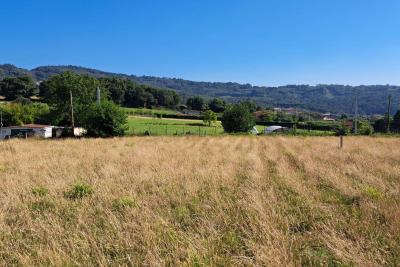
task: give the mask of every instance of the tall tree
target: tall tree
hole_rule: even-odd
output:
[[[25,97],[29,97],[35,94],[37,90],[37,86],[33,79],[29,76],[23,76],[19,77],[15,77],[5,78],[0,82],[1,95],[3,95],[8,100],[14,100],[19,96]]]
[[[203,98],[199,96],[194,96],[196,97],[191,97],[188,99],[187,100],[187,106],[194,110],[198,110],[199,111],[203,110],[205,102]]]
[[[85,112],[85,108],[96,101],[97,96],[96,92],[100,82],[95,78],[84,75],[80,75],[70,72],[66,72],[61,74],[53,76],[40,84],[40,95],[45,102],[52,106],[53,123],[67,125],[69,125],[71,121],[71,116],[70,91],[73,97],[74,112],[78,120],[76,126],[80,124],[79,120],[81,114]],[[107,98],[107,92],[103,90],[102,94],[102,98]]]
[[[229,133],[236,132],[246,132],[250,131],[255,124],[255,120],[253,116],[245,105],[239,104],[234,104],[227,108],[223,114],[221,120],[224,130]]]
[[[221,99],[217,98],[213,98],[209,103],[209,107],[213,112],[217,112],[218,113],[223,112],[226,108],[226,102]]]
[[[208,126],[211,126],[211,124],[216,122],[217,120],[217,115],[211,110],[207,110],[202,114],[203,116],[203,122],[208,124]]]
[[[391,127],[392,131],[397,132],[397,133],[400,132],[400,110],[398,110],[394,116],[392,121],[391,123]]]

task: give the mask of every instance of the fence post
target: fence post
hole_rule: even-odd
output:
[[[198,126],[198,131],[200,137],[201,135],[201,133],[200,126]]]
[[[343,137],[341,134],[340,139],[340,143],[339,148],[342,149],[343,147]]]

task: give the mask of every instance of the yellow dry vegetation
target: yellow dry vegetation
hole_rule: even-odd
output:
[[[239,136],[189,137],[136,137],[107,139],[53,140],[13,140],[0,143],[0,266],[70,265],[223,266],[263,265],[268,266],[400,266],[400,138],[347,137],[342,151],[337,148],[339,140],[335,137],[265,137]]]

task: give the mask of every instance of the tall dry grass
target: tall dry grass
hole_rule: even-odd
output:
[[[59,141],[15,140],[0,143],[0,265],[81,265],[200,266],[259,265],[272,266],[321,265],[400,266],[400,139],[350,137],[345,139],[344,150],[337,150],[338,139],[333,137],[315,138],[281,137],[227,137],[137,137],[116,139],[68,140]]]

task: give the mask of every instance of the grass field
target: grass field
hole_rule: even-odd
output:
[[[224,131],[220,121],[209,127],[200,120],[175,119],[163,118],[164,119],[135,116],[130,116],[128,119],[128,126],[127,135],[143,135],[147,131],[151,135],[185,135],[189,134],[194,135],[220,135],[224,133]],[[319,136],[325,136],[334,135],[334,132],[328,131],[320,131],[312,130],[312,131],[297,129],[296,131],[296,135]],[[264,133],[265,126],[260,125],[256,125],[257,130],[261,133]],[[294,134],[292,131],[288,134]]]
[[[114,139],[44,140],[13,140],[0,143],[0,265],[7,266],[13,265],[36,266],[40,265],[75,266],[81,265],[186,266],[236,266],[240,265],[271,266],[400,266],[400,149],[400,138],[347,137],[343,151],[337,149],[338,137],[263,137],[241,136],[205,137],[187,136],[182,137],[131,137]]]
[[[174,119],[165,119],[142,117],[132,117],[132,116],[128,118],[128,128],[127,135],[143,135],[147,131],[151,135],[184,135],[188,134],[195,135],[215,135],[222,134],[224,131],[222,127],[220,122],[218,122],[213,126],[209,127],[200,120]]]

